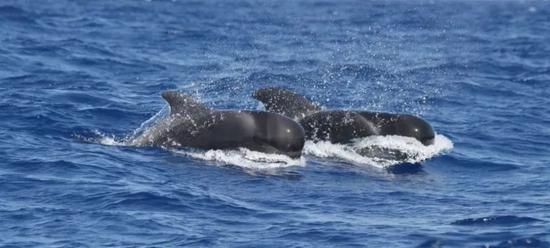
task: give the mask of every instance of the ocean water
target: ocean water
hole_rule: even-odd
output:
[[[2,0],[0,6],[0,245],[8,247],[174,247],[185,245],[203,247],[550,247],[550,1],[137,1]],[[402,162],[365,159],[350,151],[349,146],[308,143],[300,160],[248,151],[193,151],[127,146],[126,138],[145,129],[167,110],[159,93],[170,88],[190,93],[210,107],[228,109],[262,109],[251,96],[253,90],[269,86],[289,88],[331,109],[358,109],[417,114],[431,123],[439,135],[435,146],[424,147],[402,137],[374,137],[357,142],[391,147],[417,154],[414,160]]]

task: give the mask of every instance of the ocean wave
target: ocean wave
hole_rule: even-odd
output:
[[[21,23],[26,25],[30,24],[32,25],[36,24],[36,22],[33,17],[36,17],[36,15],[21,8],[16,7],[7,5],[3,6],[0,6],[0,20],[5,20],[9,22]]]

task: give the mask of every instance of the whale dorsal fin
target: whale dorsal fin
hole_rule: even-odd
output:
[[[170,115],[178,114],[184,116],[191,116],[203,113],[209,113],[214,110],[207,107],[201,103],[196,101],[194,98],[184,93],[179,92],[175,91],[166,91],[162,93],[162,96],[170,106]]]
[[[278,113],[296,120],[301,119],[310,114],[320,111],[321,107],[317,104],[308,100],[308,99],[289,90],[275,87],[258,89],[252,96],[263,103],[267,111]]]

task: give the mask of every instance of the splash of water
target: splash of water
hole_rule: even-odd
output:
[[[169,109],[168,105],[165,105],[162,109],[150,118],[144,122],[129,135],[123,138],[120,138],[113,135],[109,135],[102,132],[98,130],[93,131],[97,137],[94,139],[84,138],[84,140],[110,146],[139,146],[140,142],[136,139],[141,136],[143,136],[148,132],[152,131],[151,127],[168,115]]]
[[[97,137],[92,139],[90,138],[84,138],[85,141],[93,143],[98,143],[103,145],[112,146],[125,146],[126,144],[125,140],[124,139],[120,139],[113,135],[109,135],[102,132],[98,130],[94,130],[93,132]]]
[[[141,124],[137,129],[133,131],[133,133],[125,138],[124,137],[123,143],[125,143],[125,145],[132,146],[137,146],[144,142],[137,139],[140,137],[149,137],[148,132],[151,132],[155,130],[151,128],[151,127],[158,123],[161,120],[169,114],[169,109],[168,105],[164,105],[162,109],[150,118]]]
[[[390,166],[402,163],[418,163],[452,149],[453,145],[452,141],[443,135],[437,134],[433,145],[425,146],[414,138],[399,136],[372,136],[357,140],[350,144],[333,144],[329,142],[317,142],[307,141],[304,150],[305,154],[323,158],[334,158],[355,164],[371,166],[378,168],[386,168]],[[377,151],[367,155],[363,152],[366,148],[370,151]]]
[[[188,156],[199,159],[217,162],[221,165],[231,164],[250,170],[274,170],[294,166],[305,166],[305,159],[302,157],[297,159],[293,159],[287,156],[278,154],[270,154],[254,151],[245,148],[241,148],[237,150],[215,150],[201,151],[175,150],[170,150],[174,153]]]

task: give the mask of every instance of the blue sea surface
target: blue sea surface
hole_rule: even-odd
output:
[[[14,247],[176,247],[185,245],[203,247],[550,247],[550,1],[542,1],[214,1],[147,1],[1,0],[0,9],[0,246]],[[192,156],[160,148],[127,146],[119,144],[167,106],[159,95],[163,90],[174,89],[190,93],[210,107],[228,109],[257,109],[262,107],[250,95],[257,89],[270,86],[284,87],[300,93],[330,109],[357,109],[417,114],[426,120],[454,146],[416,163],[407,163],[384,169],[339,158],[305,153],[301,164],[261,170],[261,163],[227,159],[208,153]]]

